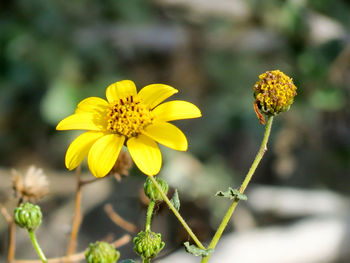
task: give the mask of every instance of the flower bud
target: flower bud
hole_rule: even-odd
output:
[[[293,80],[282,72],[278,70],[274,70],[272,71],[268,71],[260,75],[258,80],[254,86],[255,108],[256,113],[261,122],[264,123],[264,118],[259,111],[269,116],[275,116],[281,112],[289,110],[291,104],[292,104],[297,93],[296,90],[297,89],[293,82]]]
[[[160,193],[156,187],[152,182],[150,178],[147,178],[145,183],[144,184],[144,191],[147,197],[152,200],[155,201],[162,201],[163,199]],[[155,178],[157,182],[160,186],[164,193],[167,194],[169,186],[168,185],[164,180],[157,178]]]
[[[120,255],[119,251],[116,250],[113,245],[109,244],[109,243],[97,241],[98,242],[92,243],[91,243],[89,248],[86,252],[85,254],[85,258],[87,263],[115,263],[119,259]]]
[[[138,233],[138,234],[133,240],[134,245],[134,250],[138,255],[142,257],[142,259],[150,259],[155,257],[162,250],[165,245],[165,243],[161,241],[161,234],[159,233],[155,233],[151,231],[142,231]]]
[[[42,215],[40,207],[36,205],[27,202],[19,205],[14,211],[14,215],[15,223],[19,226],[23,228],[25,228],[29,231],[33,231],[39,227],[41,223],[42,217]]]

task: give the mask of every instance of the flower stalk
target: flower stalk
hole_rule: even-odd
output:
[[[28,233],[35,249],[40,258],[43,263],[47,263],[48,262],[46,257],[41,248],[37,240],[33,230],[28,230]]]
[[[203,245],[196,236],[188,225],[177,210],[174,206],[170,201],[156,180],[151,176],[148,177],[156,187],[160,193],[163,199],[183,226],[188,233],[199,248],[204,249],[206,248]]]
[[[243,194],[249,183],[264,154],[267,150],[267,144],[270,134],[273,121],[273,116],[269,116],[268,119],[263,139],[259,150],[246,176],[239,190],[240,193]],[[211,242],[208,247],[208,249],[215,249],[218,242],[231,217],[234,212],[239,200],[238,198],[235,198],[225,215],[214,236]],[[205,263],[209,261],[210,255],[202,258],[201,263]]]
[[[151,229],[151,220],[155,204],[156,203],[152,200],[150,200],[150,202],[148,206],[146,221],[145,231],[150,231]]]

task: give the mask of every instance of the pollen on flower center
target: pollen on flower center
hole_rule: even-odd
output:
[[[260,110],[264,113],[268,115],[275,115],[281,112],[288,110],[291,104],[292,104],[297,93],[296,90],[297,89],[293,82],[293,80],[282,72],[278,70],[274,70],[272,71],[268,71],[264,73],[259,76],[259,80],[254,86],[254,95],[258,106]]]
[[[146,108],[140,100],[131,96],[121,99],[116,103],[111,105],[108,111],[108,116],[107,114],[108,122],[107,129],[115,133],[128,137],[132,137],[138,135],[142,130],[146,126],[151,123],[154,119],[150,110]]]

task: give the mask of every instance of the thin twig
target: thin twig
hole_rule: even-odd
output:
[[[70,255],[69,257],[67,256],[54,258],[48,259],[48,263],[59,263],[64,262],[68,260],[72,262],[75,262],[81,260],[85,258],[85,251],[82,251],[82,252]],[[112,243],[111,244],[116,248],[120,247],[126,244],[131,241],[131,237],[129,234],[125,234],[124,236],[117,240]],[[41,263],[41,260],[27,260],[19,259],[21,260],[16,260],[15,263]]]
[[[15,239],[15,235],[16,225],[12,217],[7,209],[0,203],[0,211],[1,213],[4,217],[8,224],[8,245],[9,243],[8,252],[8,263],[12,263],[14,259],[15,253],[15,244],[16,246]]]
[[[127,221],[118,215],[114,210],[111,204],[107,204],[104,206],[104,210],[110,219],[116,224],[125,230],[131,233],[136,233],[138,232],[138,228],[133,224]]]
[[[11,223],[13,221],[12,217],[7,209],[0,203],[0,211],[1,213],[4,217],[7,222],[7,223]]]
[[[71,234],[68,248],[67,253],[67,262],[69,262],[69,256],[73,254],[76,250],[78,232],[80,227],[81,219],[82,218],[80,209],[81,205],[82,190],[82,186],[80,182],[81,173],[81,169],[79,165],[76,169],[77,183],[77,187],[75,201],[75,206],[74,217],[73,221]]]
[[[11,220],[11,221],[9,224],[9,240],[8,257],[8,263],[12,263],[14,261],[16,245],[15,230],[16,232],[16,225],[14,221],[15,220]]]
[[[81,182],[79,182],[81,186],[82,186],[95,182],[100,179],[102,179],[102,178],[98,178],[94,177],[94,178],[82,180],[81,178],[80,181]],[[102,177],[104,178],[106,177]]]

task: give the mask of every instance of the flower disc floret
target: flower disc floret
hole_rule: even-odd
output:
[[[293,80],[282,72],[278,70],[274,70],[272,71],[268,71],[260,75],[258,80],[254,86],[254,94],[256,101],[258,107],[261,112],[269,116],[273,116],[281,112],[289,110],[291,104],[292,104],[297,93],[296,90],[297,89],[293,82]]]
[[[136,136],[141,133],[144,128],[149,124],[151,124],[154,118],[150,110],[145,107],[139,98],[135,98],[131,94],[131,96],[124,98],[120,98],[119,102],[114,104],[110,105],[107,116],[108,122],[107,129],[112,132],[119,133],[117,134],[123,135],[129,138]]]

